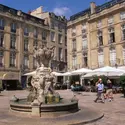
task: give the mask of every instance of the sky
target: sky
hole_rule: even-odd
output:
[[[83,10],[88,8],[90,6],[90,2],[94,1],[97,5],[103,4],[104,3],[110,0],[0,0],[0,4],[3,4],[10,7],[14,8],[18,10],[22,10],[22,11],[27,13],[29,10],[33,10],[40,6],[43,6],[43,10],[46,11],[54,12],[55,14],[59,15],[63,15],[67,17],[68,18],[74,14],[79,12]]]

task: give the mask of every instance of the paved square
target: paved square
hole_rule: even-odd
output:
[[[114,101],[110,102],[106,101],[105,104],[99,103],[94,103],[93,101],[96,97],[96,93],[89,93],[83,92],[81,93],[77,93],[77,97],[79,100],[79,106],[90,108],[97,109],[103,112],[105,116],[100,120],[96,122],[88,124],[89,125],[124,125],[125,123],[125,110],[124,106],[125,102],[125,98],[122,98],[122,94],[118,94],[114,96]],[[11,96],[16,95],[18,97],[26,97],[28,93],[29,92],[22,90],[24,91],[5,91],[0,94],[0,125],[29,125],[34,125],[33,120],[30,116],[28,117],[32,119],[31,121],[27,121],[25,117],[23,123],[24,124],[22,124],[22,120],[18,115],[17,118],[15,113],[15,117],[10,115],[7,115],[9,110],[9,100],[13,97]],[[59,91],[58,91],[61,95],[63,97],[71,99],[73,94],[70,90],[61,90]],[[44,125],[41,122],[35,121],[35,125]],[[25,119],[26,120],[25,124],[24,123]],[[55,120],[55,125],[56,125],[56,121]],[[60,125],[62,124],[61,122]],[[65,124],[64,122],[63,125]]]

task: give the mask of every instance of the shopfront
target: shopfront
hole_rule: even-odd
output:
[[[9,73],[4,73],[2,76],[2,81],[3,89],[10,90],[16,90],[17,89],[17,85],[19,82],[19,74],[17,73],[11,72],[7,72]]]

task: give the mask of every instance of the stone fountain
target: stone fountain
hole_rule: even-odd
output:
[[[30,92],[27,98],[25,99],[12,100],[10,102],[10,107],[12,111],[22,112],[27,113],[29,113],[34,116],[41,116],[42,113],[42,116],[47,112],[51,113],[56,112],[63,112],[78,111],[78,102],[75,98],[71,100],[62,99],[59,94],[60,93],[55,92],[53,85],[54,85],[55,81],[55,77],[52,73],[52,71],[49,65],[54,56],[54,51],[55,47],[48,48],[47,46],[42,46],[38,47],[35,47],[34,50],[34,56],[37,62],[37,65],[36,74],[32,76],[31,83]]]

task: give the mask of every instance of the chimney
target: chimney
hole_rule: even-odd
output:
[[[91,2],[90,5],[91,10],[91,14],[95,13],[95,10],[96,6],[95,2]]]

